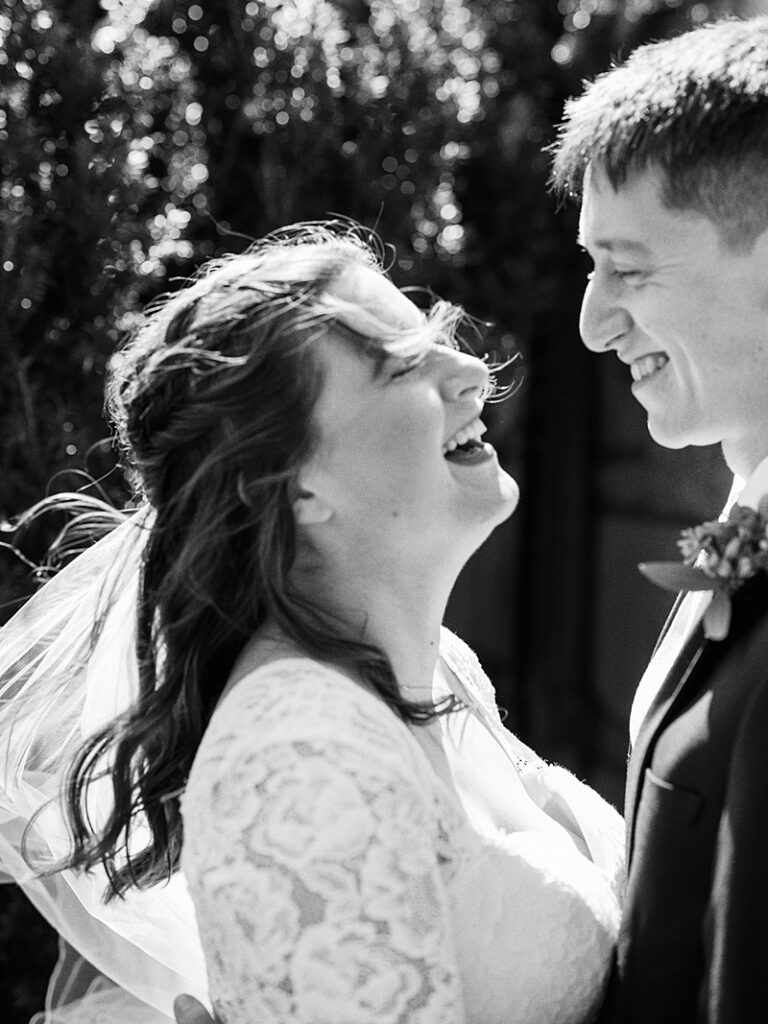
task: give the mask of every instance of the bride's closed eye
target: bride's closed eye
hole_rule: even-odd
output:
[[[425,361],[426,352],[406,360],[398,360],[399,366],[391,372],[389,379],[394,380],[404,377],[410,373],[423,365]]]

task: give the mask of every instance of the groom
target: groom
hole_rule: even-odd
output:
[[[583,300],[580,330],[590,351],[612,353],[627,365],[633,395],[646,411],[650,436],[667,448],[718,443],[735,478],[739,505],[754,509],[768,492],[768,18],[720,22],[635,51],[625,63],[603,74],[569,105],[554,150],[553,180],[558,191],[581,197],[580,240],[595,264]],[[768,1020],[768,576],[755,550],[739,565],[745,546],[738,540],[725,558],[715,558],[710,568],[747,576],[734,590],[689,592],[678,604],[638,690],[632,714],[633,741],[626,791],[628,886],[616,966],[602,1020],[614,1024],[741,1024]]]

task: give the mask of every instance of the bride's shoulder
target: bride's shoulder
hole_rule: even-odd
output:
[[[264,802],[270,792],[314,794],[317,813],[322,816],[326,796],[336,805],[365,803],[377,793],[407,791],[428,813],[430,796],[416,746],[404,724],[385,703],[335,667],[308,657],[289,657],[267,662],[244,673],[220,700],[195,755],[182,802],[182,811],[192,837],[216,837],[219,832],[246,828],[255,817],[264,816]],[[199,841],[188,848],[202,854]]]
[[[193,774],[198,775],[202,763],[211,771],[214,765],[233,767],[244,759],[252,763],[260,751],[283,747],[286,757],[292,748],[298,755],[308,742],[319,750],[342,746],[387,759],[407,754],[410,748],[407,730],[385,702],[339,668],[307,656],[292,655],[243,663],[235,672],[212,716],[197,753]]]
[[[398,721],[383,701],[349,673],[337,666],[296,652],[247,666],[237,677],[233,685],[228,686],[217,708],[217,713],[239,716],[243,712],[257,715],[264,726],[273,721],[285,722],[293,718],[320,723],[326,721],[337,723],[346,718],[362,716]]]

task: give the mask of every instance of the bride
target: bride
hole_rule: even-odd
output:
[[[71,946],[103,974],[78,1001],[66,1003],[71,956],[56,978],[57,1020],[167,1021],[175,995],[188,991],[210,1005],[223,1024],[391,1024],[586,1024],[599,1009],[619,922],[624,827],[615,811],[563,769],[546,763],[501,726],[491,686],[470,649],[440,625],[451,588],[470,555],[515,508],[519,492],[483,439],[482,404],[495,390],[486,364],[458,347],[462,310],[440,301],[424,314],[386,278],[378,251],[348,227],[314,224],[279,231],[240,256],[221,259],[154,310],[112,363],[107,402],[138,498],[137,511],[47,585],[0,635],[3,704],[0,713],[0,859]]]

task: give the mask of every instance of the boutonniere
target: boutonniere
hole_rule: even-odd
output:
[[[710,521],[683,531],[678,543],[682,556],[682,564],[674,562],[650,562],[639,565],[640,571],[654,583],[672,591],[713,591],[713,597],[704,614],[703,623],[705,636],[712,640],[722,640],[728,635],[731,617],[731,596],[745,581],[760,572],[768,572],[768,494],[760,500],[758,510],[734,505],[726,521]]]

